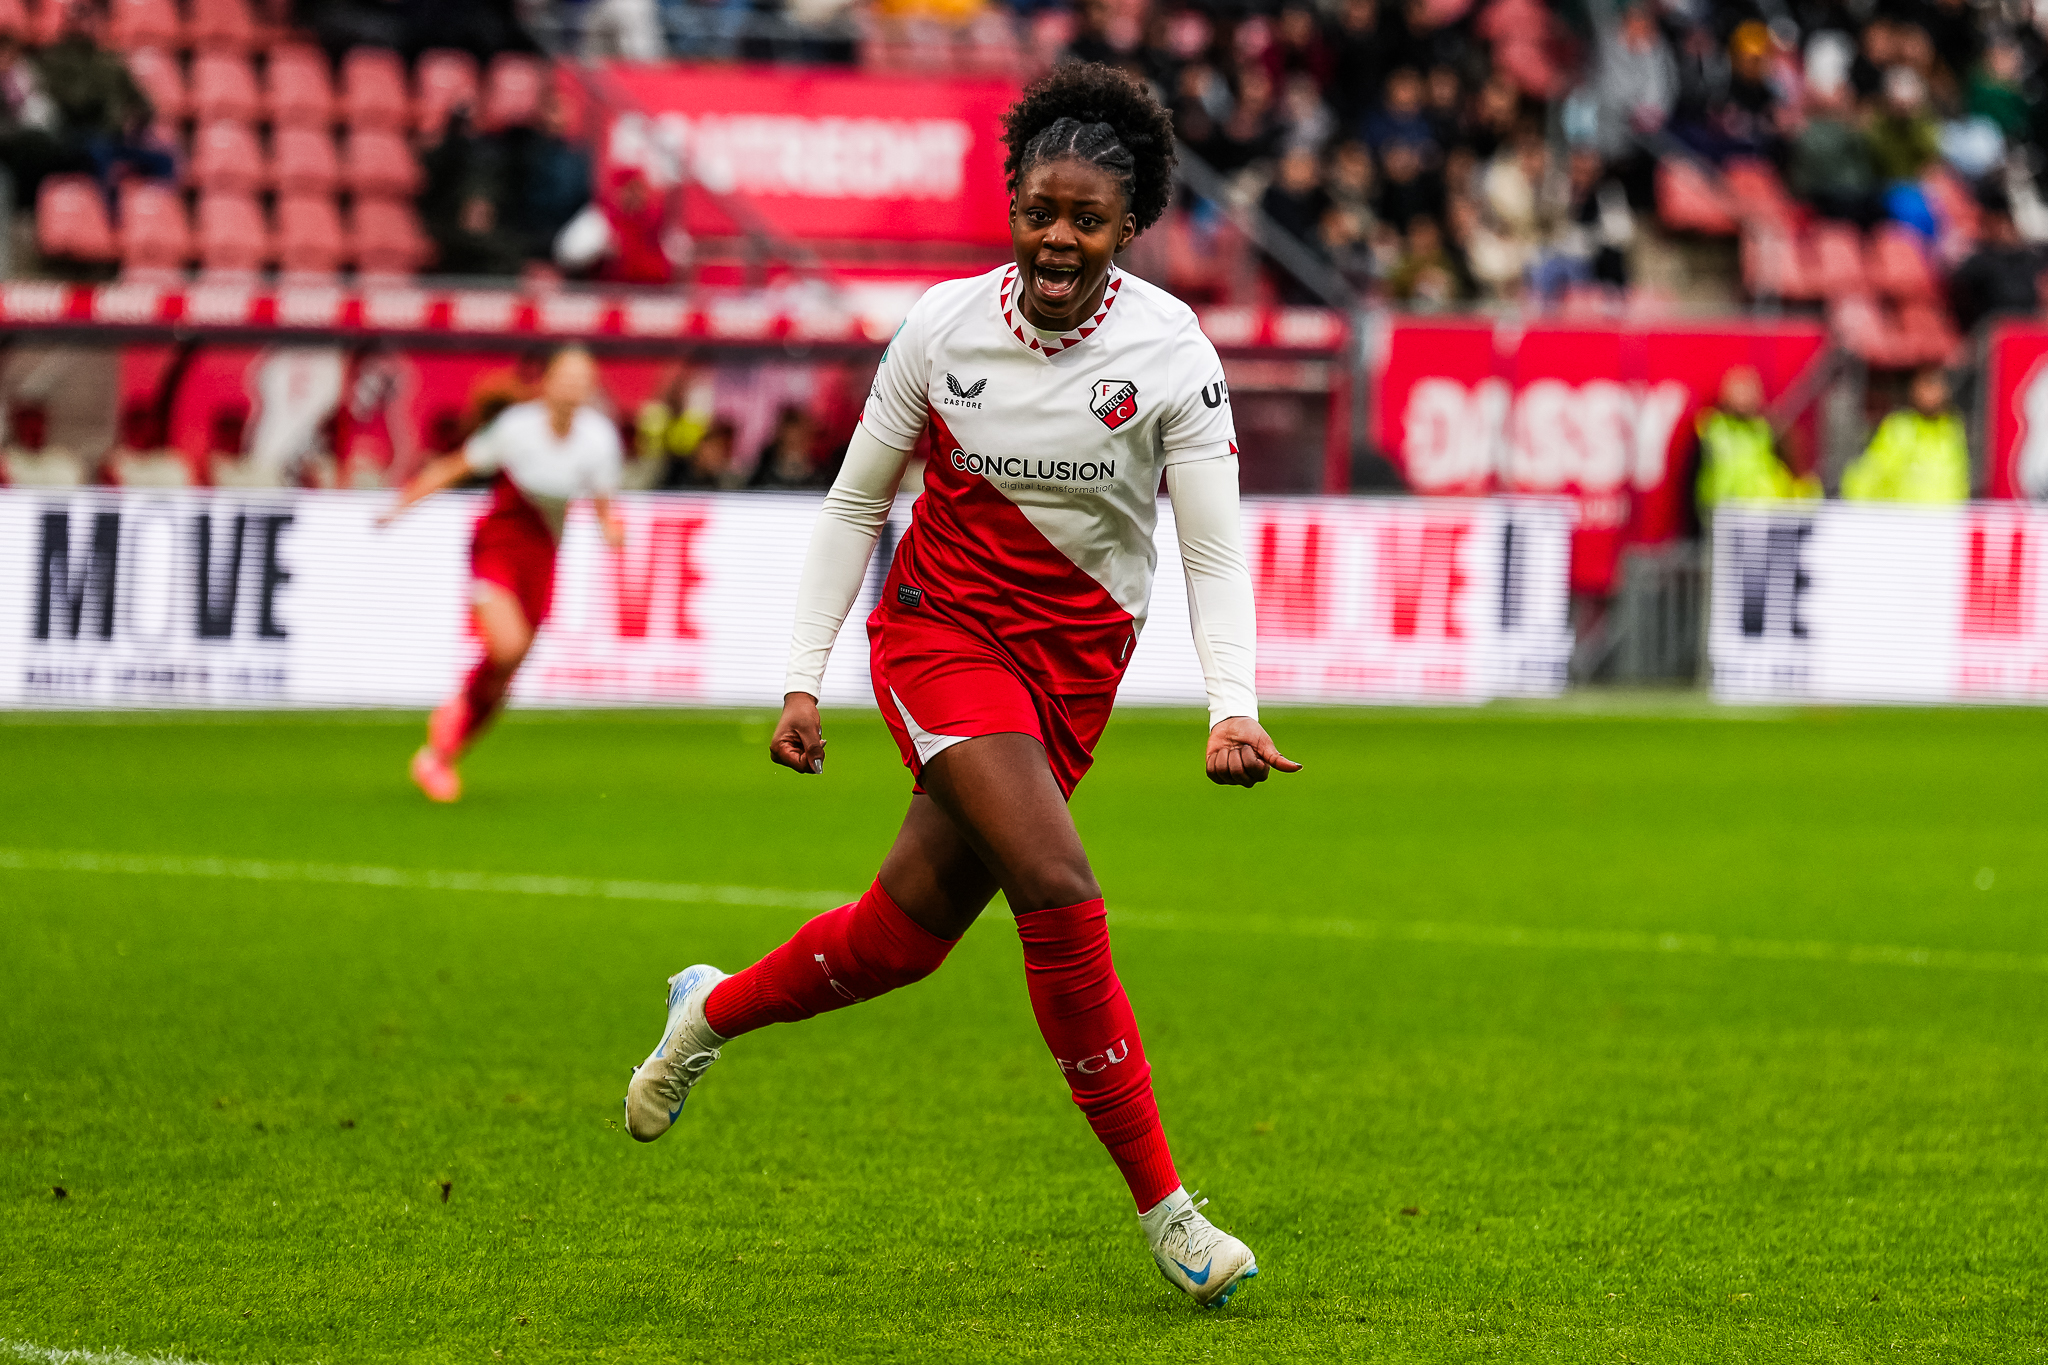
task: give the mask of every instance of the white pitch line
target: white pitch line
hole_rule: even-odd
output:
[[[530,875],[508,875],[375,866],[14,849],[0,849],[0,870],[99,873],[368,886],[399,889],[733,905],[822,910],[849,903],[855,897],[833,892],[810,892],[772,888]]]
[[[0,1340],[0,1358],[42,1365],[199,1365],[199,1363],[179,1357],[152,1354],[138,1355],[123,1350],[99,1351],[43,1347],[29,1342]]]
[[[1119,909],[1110,918],[1120,928],[1229,935],[1246,934],[1332,940],[1385,941],[1477,947],[1801,961],[1991,972],[2048,974],[2048,955],[1887,945],[1762,939],[1679,932],[1548,929],[1496,925],[1240,915],[1225,916]],[[100,873],[366,886],[393,889],[468,892],[823,910],[854,900],[848,893],[532,875],[511,875],[354,865],[13,849],[0,849],[0,871]]]

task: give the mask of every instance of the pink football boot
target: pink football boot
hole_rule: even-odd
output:
[[[410,770],[413,780],[430,800],[441,803],[452,803],[459,799],[461,792],[461,780],[456,770],[433,745],[421,746],[411,761]]]

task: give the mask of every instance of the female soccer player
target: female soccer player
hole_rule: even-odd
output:
[[[1145,616],[1155,565],[1156,492],[1164,471],[1187,567],[1191,614],[1212,710],[1206,769],[1214,782],[1249,785],[1300,766],[1282,756],[1256,719],[1253,594],[1240,545],[1236,444],[1221,364],[1186,305],[1114,267],[1114,255],[1163,213],[1171,187],[1172,125],[1142,85],[1104,66],[1066,64],[1029,90],[1005,119],[1014,265],[934,287],[913,308],[885,355],[859,429],[815,529],[803,573],[784,708],[770,747],[775,763],[820,774],[826,754],[816,702],[829,650],[856,595],[911,450],[928,428],[933,443],[923,491],[868,625],[876,699],[916,780],[907,816],[875,882],[858,902],[816,918],[757,964],[732,976],[699,964],[672,977],[663,1040],[634,1074],[625,1102],[628,1131],[644,1142],[665,1133],[723,1044],[749,1031],[871,998],[933,972],[999,889],[1017,919],[1034,1016],[1076,1100],[1128,1183],[1159,1270],[1202,1305],[1220,1304],[1258,1268],[1247,1246],[1211,1225],[1180,1183],[1162,1132],[1134,1014],[1112,966],[1102,895],[1065,803],[1090,763]]]
[[[624,537],[609,500],[618,489],[622,463],[621,442],[614,424],[588,404],[596,382],[595,364],[587,350],[571,346],[555,353],[542,376],[539,398],[507,407],[458,452],[432,462],[404,488],[397,503],[377,520],[387,526],[411,505],[474,474],[495,474],[491,505],[476,525],[471,546],[472,606],[484,650],[461,691],[437,709],[428,722],[428,740],[411,761],[412,778],[432,801],[454,802],[462,789],[455,762],[495,714],[552,603],[557,545],[570,501],[589,495],[606,542],[618,549]]]

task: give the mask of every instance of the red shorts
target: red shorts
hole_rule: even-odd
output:
[[[904,609],[878,606],[868,619],[872,678],[878,704],[907,765],[917,777],[931,757],[960,740],[997,733],[1022,733],[1043,745],[1053,774],[1063,794],[1069,797],[1088,768],[1113,706],[1116,686],[1075,694],[1050,694],[1027,677],[1015,660],[994,641],[927,609]]]
[[[471,546],[471,572],[475,582],[494,584],[511,593],[518,602],[530,627],[538,629],[552,611],[557,545],[538,513],[494,508],[477,522]]]

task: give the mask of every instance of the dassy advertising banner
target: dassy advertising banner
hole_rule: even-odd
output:
[[[603,137],[607,167],[641,169],[657,189],[684,186],[684,224],[693,235],[732,236],[752,226],[734,221],[719,200],[738,200],[781,235],[798,238],[902,240],[909,224],[919,239],[1006,246],[1009,240],[1000,117],[1019,94],[1016,84],[1002,79],[900,77],[813,68],[614,63],[602,75],[617,97]]]
[[[1985,416],[1986,450],[1985,493],[1989,498],[2048,501],[2048,327],[2014,322],[1993,327],[1987,339],[1986,404]]]
[[[428,500],[387,529],[374,523],[389,493],[10,489],[0,499],[0,706],[167,707],[430,706],[446,696],[476,655],[467,613],[469,533],[482,504],[474,494]],[[1558,500],[1249,499],[1244,514],[1260,615],[1261,692],[1275,701],[1469,700],[1560,691],[1564,680],[1568,508]],[[573,513],[564,533],[554,609],[514,687],[527,705],[778,703],[801,563],[819,501],[813,495],[628,495],[619,501],[628,536],[623,552],[606,550],[586,512]],[[1159,589],[1121,694],[1125,703],[1201,705],[1204,697],[1169,506],[1161,505]],[[871,706],[863,623],[912,507],[901,499],[825,679],[827,703]]]
[[[1726,700],[1815,699],[1936,702],[2048,702],[2048,510],[2009,503],[1978,503],[1952,508],[1826,503],[1798,509],[1762,505],[1725,509],[1713,518],[1710,650],[1715,694]]]
[[[1380,446],[1417,493],[1472,496],[1493,492],[1564,495],[1574,504],[1572,579],[1574,592],[1603,594],[1612,591],[1621,548],[1627,543],[1657,543],[1686,532],[1698,410],[1715,400],[1728,369],[1745,364],[1758,370],[1768,400],[1782,396],[1823,353],[1826,334],[1817,324],[1784,323],[1638,327],[1557,324],[1515,329],[1485,321],[1436,322],[1397,319],[1387,334],[1377,395]]]

